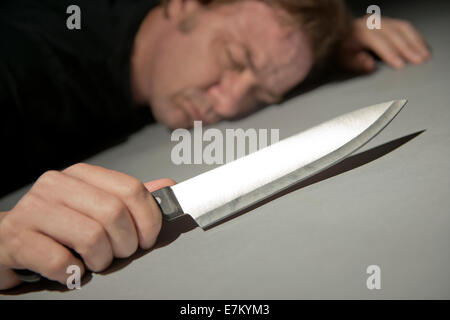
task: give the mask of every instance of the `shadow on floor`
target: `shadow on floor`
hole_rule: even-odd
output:
[[[427,130],[422,130],[391,141],[376,147],[349,157],[335,165],[315,175],[300,182],[295,185],[268,198],[221,221],[209,227],[212,228],[253,210],[267,203],[292,192],[308,186],[333,177],[359,167],[376,160],[398,148],[426,131]]]

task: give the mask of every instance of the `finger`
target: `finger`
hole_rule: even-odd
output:
[[[372,41],[370,43],[366,43],[366,46],[375,52],[382,60],[395,69],[399,69],[404,67],[405,63],[399,53],[395,47],[391,42],[387,40],[385,34],[380,32],[376,32],[373,37],[371,37]]]
[[[403,22],[398,25],[397,28],[407,40],[410,46],[414,48],[422,57],[422,58],[426,59],[430,57],[430,52],[428,47],[425,41],[421,35],[416,28],[414,28],[411,24],[407,22]]]
[[[77,178],[61,172],[53,171],[55,172],[48,172],[35,183],[37,187],[35,192],[43,198],[54,203],[60,203],[97,221],[104,229],[105,229],[115,257],[125,257],[129,256],[136,251],[138,243],[136,230],[134,224],[126,206],[119,198],[112,194],[108,193],[92,184],[87,183]],[[91,178],[95,180],[96,176]]]
[[[60,205],[47,205],[46,203],[37,208],[37,212],[29,216],[29,222],[33,230],[43,233],[62,244],[75,250],[82,257],[84,262],[89,269],[96,272],[104,270],[113,261],[113,251],[105,229],[96,221],[70,208]]]
[[[80,274],[83,275],[85,271],[83,263],[72,255],[69,250],[52,239],[44,235],[37,232],[28,231],[23,233],[20,238],[20,245],[15,252],[15,265],[11,268],[22,269],[28,269],[38,273],[51,280],[54,280],[66,285],[69,274],[66,273],[69,266],[74,265],[78,266],[80,269]]]
[[[8,268],[0,266],[0,290],[6,290],[14,287],[21,283],[21,281],[15,272]]]
[[[151,194],[145,187],[143,183],[134,177],[115,171],[100,167],[84,164],[77,164],[65,170],[64,172],[95,186],[119,198],[126,206],[134,222],[136,228],[138,241],[140,246],[145,249],[150,248],[155,243],[162,224],[162,215],[156,202]]]
[[[394,30],[388,33],[386,37],[389,42],[393,45],[405,60],[417,64],[423,62],[423,58],[421,54],[413,47],[409,43],[407,39],[405,38],[403,34],[394,29]]]
[[[144,183],[144,185],[150,193],[160,189],[168,186],[172,186],[176,184],[176,183],[174,180],[166,178],[164,178],[162,179],[155,180],[148,182]]]

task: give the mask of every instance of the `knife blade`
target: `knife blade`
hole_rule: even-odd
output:
[[[320,172],[341,161],[363,146],[385,128],[401,110],[408,100],[395,100],[367,107],[348,113],[287,138],[265,148],[175,185],[153,192],[153,195],[158,202],[165,219],[169,221],[188,213],[200,227],[204,229],[219,222],[224,219],[298,183],[307,178]]]

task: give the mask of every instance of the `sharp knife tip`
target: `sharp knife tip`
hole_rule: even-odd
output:
[[[398,113],[408,102],[408,100],[406,99],[397,99],[399,100],[394,100],[390,102],[390,109],[396,109]]]

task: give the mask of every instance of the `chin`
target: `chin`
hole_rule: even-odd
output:
[[[175,109],[170,112],[166,112],[160,119],[156,117],[157,121],[163,124],[169,128],[169,129],[173,130],[181,128],[189,129],[193,127],[193,123],[191,119],[181,110],[177,109]]]

